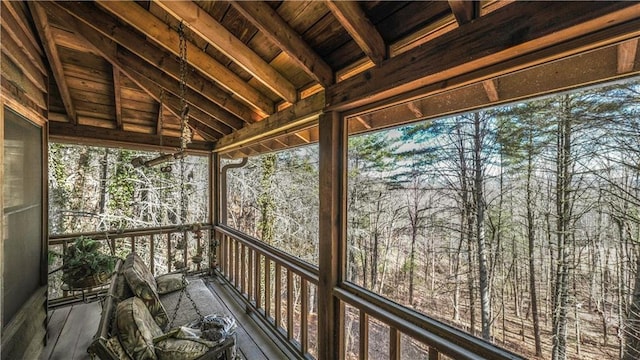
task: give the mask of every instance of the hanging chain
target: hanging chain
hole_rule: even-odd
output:
[[[180,117],[181,123],[181,147],[180,149],[182,152],[191,141],[191,131],[188,125],[188,117],[189,107],[186,100],[186,88],[188,71],[187,54],[187,45],[183,22],[181,21],[178,28],[179,36],[180,75],[180,105],[181,113]]]

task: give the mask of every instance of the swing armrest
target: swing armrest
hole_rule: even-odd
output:
[[[107,342],[110,337],[112,323],[112,319],[114,318],[118,300],[115,294],[117,286],[118,274],[122,265],[122,260],[118,260],[113,275],[112,275],[108,292],[103,302],[101,315],[98,329],[88,349],[89,353],[94,355],[103,360],[117,360],[120,358],[107,346]],[[124,277],[118,277],[122,281]]]

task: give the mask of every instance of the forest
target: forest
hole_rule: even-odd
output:
[[[502,106],[349,137],[348,170],[348,232],[347,277],[350,282],[528,358],[551,359],[640,359],[640,82],[636,79]],[[130,161],[137,156],[151,158],[159,154],[52,143],[49,150],[50,234],[145,227],[207,221],[207,158],[191,156],[174,163],[168,173],[156,168],[134,168]],[[314,145],[251,157],[245,167],[228,171],[228,225],[312,263],[318,264],[318,147]],[[347,350],[357,348],[356,337],[347,336]],[[370,335],[388,339],[387,335],[371,331]],[[222,165],[238,161],[222,160]]]
[[[623,83],[557,95],[481,111],[443,118],[348,138],[348,280],[367,289],[527,357],[550,359],[640,358],[640,299],[639,258],[640,220],[640,85],[636,80]],[[229,213],[228,224],[312,263],[317,263],[318,221],[318,150],[313,146],[250,158],[247,166],[229,172]]]

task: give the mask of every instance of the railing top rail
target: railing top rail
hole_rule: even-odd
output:
[[[55,234],[49,236],[49,245],[63,244],[65,242],[71,241],[81,236],[90,237],[96,240],[100,240],[135,236],[144,236],[153,235],[161,233],[169,233],[187,231],[191,229],[195,226],[199,226],[200,229],[207,230],[213,227],[209,224],[203,224],[193,223],[195,224],[174,225],[155,227],[131,229],[102,231],[98,232],[86,232],[66,234]]]
[[[365,312],[426,344],[435,348],[440,352],[456,359],[524,360],[524,358],[446,324],[431,318],[423,314],[400,305],[390,300],[348,283],[342,283],[339,288],[333,288],[334,295],[356,308]]]
[[[303,277],[307,280],[316,285],[318,284],[319,275],[319,271],[317,266],[306,262],[286,252],[276,248],[248,235],[224,225],[214,225],[214,230],[232,237],[258,252],[270,258],[277,263],[291,270],[295,273]]]

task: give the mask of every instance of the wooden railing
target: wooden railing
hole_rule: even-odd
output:
[[[57,235],[49,236],[49,250],[56,254],[63,255],[71,244],[80,236],[88,237],[104,243],[100,250],[106,253],[110,253],[123,259],[130,252],[137,252],[143,259],[155,276],[177,270],[184,270],[188,272],[209,271],[210,237],[211,225],[193,224],[180,226],[170,226],[125,230]],[[96,296],[105,290],[99,288],[70,291],[61,281],[61,271],[55,271],[49,274],[49,305],[53,307]],[[58,257],[49,268],[55,269],[63,264]]]
[[[302,358],[317,357],[317,320],[316,316],[317,296],[333,296],[338,298],[345,309],[345,317],[351,317],[350,326],[345,320],[345,335],[356,337],[350,345],[342,338],[343,352],[346,358],[370,359],[377,358],[400,359],[403,350],[411,348],[411,354],[417,354],[418,358],[432,360],[448,358],[455,359],[519,359],[523,358],[461,331],[350,283],[344,283],[333,289],[332,294],[317,294],[318,277],[319,271],[317,266],[309,264],[297,258],[227,226],[215,226],[214,230],[219,243],[219,272],[246,302],[248,309],[254,311],[263,322],[268,325],[274,335],[282,340]],[[380,351],[380,328],[388,328],[386,338],[382,339],[386,349]],[[356,349],[347,353],[347,347]]]
[[[246,302],[247,309],[254,312],[291,351],[296,353],[302,358],[312,358],[317,356],[317,319],[316,315],[317,303],[318,270],[316,266],[307,263],[287,253],[270,246],[256,239],[228,227],[216,226],[215,231],[219,243],[218,256],[220,273]]]

